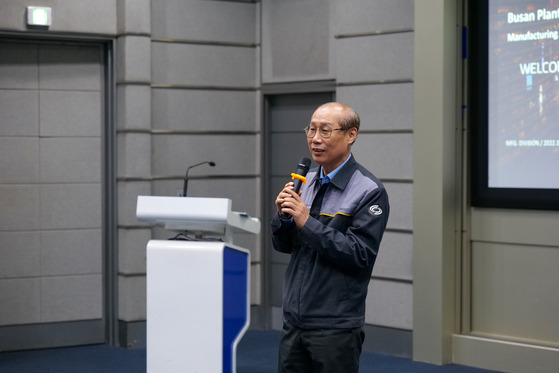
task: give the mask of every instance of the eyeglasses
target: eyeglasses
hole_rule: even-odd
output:
[[[339,128],[337,129],[333,129],[329,127],[323,127],[319,129],[314,127],[306,126],[304,129],[305,133],[308,138],[312,138],[316,135],[317,131],[318,131],[321,137],[324,138],[329,138],[332,134],[333,131],[346,131],[346,129]]]

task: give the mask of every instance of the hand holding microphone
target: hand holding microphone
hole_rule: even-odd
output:
[[[308,158],[303,157],[299,161],[297,167],[296,172],[291,174],[293,181],[293,193],[298,194],[302,184],[306,183],[306,175],[309,169],[312,161]],[[281,218],[287,220],[291,218],[291,215],[288,214],[281,211],[284,200],[280,195],[285,192],[283,190],[276,201],[276,203]]]

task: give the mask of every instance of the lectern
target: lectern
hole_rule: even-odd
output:
[[[232,244],[232,235],[236,232],[259,233],[261,222],[245,213],[231,211],[231,199],[213,198],[138,196],[136,215],[139,220],[149,222],[174,232],[186,232],[193,237],[189,239],[150,240],[147,245],[147,373],[201,372],[205,373],[220,372],[234,373],[236,369],[236,346],[249,326],[250,318],[249,288],[250,284],[250,251]]]

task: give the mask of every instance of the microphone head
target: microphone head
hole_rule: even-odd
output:
[[[215,162],[211,161],[209,162],[208,162],[211,167],[213,167],[217,164]]]
[[[306,171],[308,171],[310,167],[311,163],[311,160],[308,158],[304,157],[299,160],[298,169],[302,169]],[[306,175],[306,172],[305,173]]]
[[[295,177],[295,175],[297,175],[304,178],[309,170],[311,164],[311,160],[308,158],[304,157],[299,160],[299,162],[295,174],[292,174],[294,185],[294,191],[297,192],[300,190],[302,182],[304,182],[299,177]]]

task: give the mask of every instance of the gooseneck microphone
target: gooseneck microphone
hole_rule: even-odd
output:
[[[185,197],[187,196],[187,191],[188,177],[188,173],[190,169],[204,164],[208,164],[212,167],[216,166],[215,162],[211,161],[206,161],[188,167],[186,171],[185,177],[184,179],[183,192],[182,196]]]
[[[296,172],[291,174],[294,184],[294,192],[298,193],[302,185],[302,184],[306,183],[306,175],[309,170],[312,161],[308,158],[304,157],[299,160],[297,167]],[[280,217],[284,219],[290,219],[290,215],[286,213],[280,213]]]

